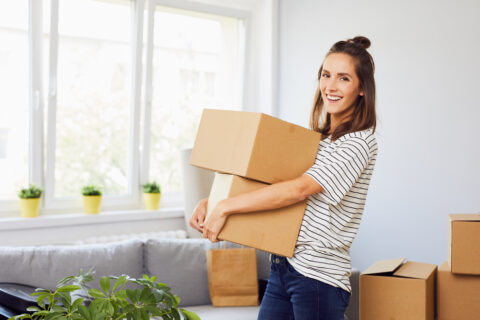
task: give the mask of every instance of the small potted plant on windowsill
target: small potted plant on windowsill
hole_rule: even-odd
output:
[[[87,185],[82,188],[83,201],[84,205],[84,209],[85,213],[92,214],[98,214],[100,211],[100,207],[102,196],[102,192],[99,187],[98,187],[94,185]]]
[[[143,185],[143,195],[145,207],[148,210],[158,210],[161,197],[161,188],[159,184],[154,181],[150,182],[148,182]]]
[[[42,193],[42,189],[33,185],[29,185],[29,187],[21,189],[18,195],[20,199],[20,212],[22,217],[30,218],[37,217],[39,213],[40,200]]]

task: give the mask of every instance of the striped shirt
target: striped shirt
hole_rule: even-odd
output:
[[[368,188],[375,163],[378,149],[374,134],[371,129],[346,134],[332,143],[330,137],[321,140],[314,165],[305,174],[311,177],[323,187],[324,191],[310,196],[307,200],[307,205],[297,241],[293,257],[288,259],[289,263],[299,272],[307,277],[313,278],[328,284],[351,292],[349,277],[351,273],[350,248],[359,228],[366,199]]]

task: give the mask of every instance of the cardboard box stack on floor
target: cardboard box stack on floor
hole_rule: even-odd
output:
[[[442,264],[438,270],[437,283],[437,306],[438,320],[473,320],[480,319],[480,214],[449,214],[448,233],[448,261]]]
[[[263,187],[270,184],[299,177],[314,164],[320,140],[320,134],[313,131],[261,113],[204,109],[189,164],[217,172],[214,180],[209,198],[207,216],[220,200]],[[219,239],[226,240],[285,256],[292,256],[306,205],[305,201],[285,208],[260,212],[236,214],[229,217],[226,224],[219,235]]]
[[[362,273],[360,277],[360,320],[382,320],[386,319],[399,320],[476,320],[480,319],[480,214],[451,214],[448,220],[448,261],[444,262],[438,269],[435,265],[413,262],[403,263],[404,259],[398,259],[379,261]]]

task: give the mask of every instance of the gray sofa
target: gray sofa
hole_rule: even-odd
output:
[[[219,319],[242,320],[256,319],[258,312],[258,307],[228,307],[216,308],[212,306],[209,297],[206,266],[206,250],[223,246],[219,243],[212,243],[204,239],[150,239],[146,240],[132,240],[103,244],[29,247],[0,247],[0,282],[19,283],[31,286],[53,289],[59,279],[71,275],[76,275],[80,268],[88,270],[92,267],[96,269],[95,282],[98,288],[98,278],[107,275],[127,274],[133,277],[139,277],[144,274],[156,275],[160,281],[165,283],[171,287],[173,292],[181,298],[181,306],[197,313],[203,320],[215,320]],[[354,272],[351,279],[354,291],[347,315],[349,320],[358,319],[358,272]],[[270,267],[269,254],[261,251],[257,251],[258,277],[267,280]],[[236,245],[229,243],[227,247],[236,247]]]

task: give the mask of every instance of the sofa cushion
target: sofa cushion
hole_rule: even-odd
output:
[[[158,276],[157,280],[166,284],[171,288],[173,293],[179,296],[181,300],[180,305],[181,306],[211,304],[208,289],[208,283],[206,265],[206,250],[219,246],[211,243],[205,239],[149,239],[145,245],[145,268],[147,273],[151,276]]]
[[[138,240],[131,240],[114,243],[104,244],[53,246],[29,247],[0,247],[0,254],[2,266],[0,270],[0,282],[20,283],[26,285],[50,289],[54,289],[58,281],[67,276],[77,275],[80,268],[87,272],[91,267],[95,268],[95,281],[91,283],[92,287],[98,288],[99,279],[103,276],[127,274],[132,277],[140,277],[143,273],[143,243]]]

